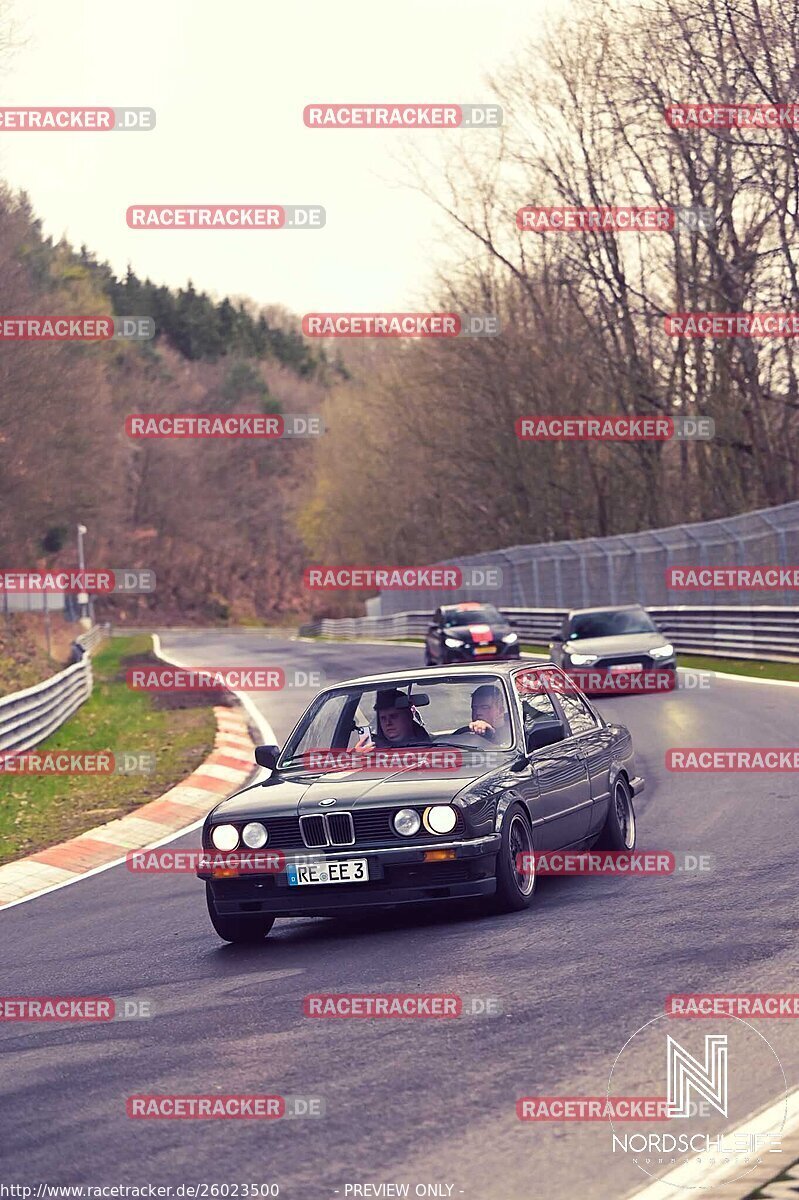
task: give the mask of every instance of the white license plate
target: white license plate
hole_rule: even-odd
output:
[[[609,668],[611,673],[625,673],[639,671],[639,672],[643,670],[643,665],[640,661],[634,663],[613,665]]]
[[[328,861],[309,864],[287,864],[286,870],[289,886],[299,886],[317,884],[356,883],[368,881],[368,859],[349,859],[348,860]]]

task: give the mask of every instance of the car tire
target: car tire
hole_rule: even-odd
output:
[[[218,914],[214,902],[210,886],[206,882],[206,897],[209,916],[214,929],[221,939],[236,944],[249,944],[261,942],[270,931],[276,919],[272,916],[262,915],[243,916]]]
[[[637,825],[630,788],[626,779],[621,775],[615,782],[605,823],[596,844],[599,849],[625,851],[635,850]]]
[[[531,826],[525,810],[520,803],[514,802],[504,814],[501,830],[501,843],[497,857],[496,870],[497,891],[492,900],[493,911],[504,912],[519,911],[528,907],[532,902],[536,884],[536,872],[519,872],[516,867],[516,858],[518,853],[533,853],[533,842]]]
[[[434,663],[428,648],[426,646],[424,653],[424,667],[430,667],[434,665]]]

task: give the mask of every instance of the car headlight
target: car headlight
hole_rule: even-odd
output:
[[[666,644],[649,651],[650,656],[654,659],[664,659],[670,657],[674,654],[674,646],[670,644]]]
[[[581,654],[572,652],[568,654],[571,664],[578,666],[586,666],[595,663],[598,659],[599,655]]]
[[[268,842],[268,832],[265,826],[259,822],[250,822],[243,827],[242,834],[242,841],[248,848],[255,849],[263,847]]]
[[[462,648],[465,643],[461,640],[453,638],[447,637],[445,640],[445,644],[448,648],[457,649]]]
[[[455,828],[457,821],[456,809],[448,805],[436,805],[426,809],[423,817],[425,828],[436,834],[448,834]]]
[[[402,836],[411,837],[420,829],[421,821],[419,814],[413,809],[405,808],[399,810],[394,816],[392,821],[395,831]]]
[[[512,632],[502,638],[503,643],[507,644],[511,644],[515,643],[518,639],[518,635]]]
[[[211,841],[216,848],[223,851],[231,851],[236,848],[239,842],[239,834],[235,826],[228,824],[223,824],[215,827],[211,833]]]

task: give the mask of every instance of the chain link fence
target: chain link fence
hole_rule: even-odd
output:
[[[799,564],[799,501],[725,519],[604,538],[593,538],[546,544],[519,545],[475,555],[445,560],[444,565],[466,568],[501,568],[501,587],[492,589],[466,587],[441,593],[429,591],[383,591],[380,596],[381,615],[420,610],[431,612],[438,604],[466,600],[483,600],[504,608],[572,608],[639,603],[649,606],[676,606],[689,599],[691,605],[757,606],[767,599],[770,606],[796,605],[796,591],[690,591],[674,591],[667,588],[666,571],[673,566],[791,566]]]

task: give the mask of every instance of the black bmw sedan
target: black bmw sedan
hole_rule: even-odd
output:
[[[439,607],[425,637],[425,665],[468,663],[519,658],[520,642],[508,619],[493,606],[474,602],[463,602]]]
[[[497,911],[521,910],[531,903],[536,885],[535,854],[600,845],[610,850],[633,851],[637,832],[633,798],[644,786],[636,771],[631,735],[624,726],[606,721],[579,691],[562,687],[563,673],[548,664],[529,666],[505,664],[490,668],[469,667],[364,677],[323,690],[310,704],[283,747],[259,746],[255,759],[270,775],[218,804],[204,822],[203,847],[210,855],[197,874],[205,880],[209,915],[218,936],[233,943],[261,940],[277,918],[326,915],[379,906],[479,897]],[[269,852],[269,862],[259,867],[255,856]],[[219,853],[229,857],[216,866]]]

